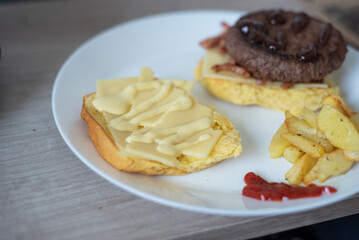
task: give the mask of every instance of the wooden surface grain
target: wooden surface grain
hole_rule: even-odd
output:
[[[184,211],[163,206],[137,197],[109,183],[87,168],[69,149],[58,132],[53,119],[51,107],[51,92],[56,74],[67,57],[84,41],[109,27],[131,19],[161,12],[191,9],[229,9],[250,10],[269,7],[281,7],[302,10],[300,3],[289,1],[237,1],[231,0],[213,1],[176,1],[158,0],[154,1],[106,0],[102,1],[90,0],[69,0],[67,1],[33,2],[10,4],[0,4],[0,43],[2,51],[0,66],[0,239],[246,239],[354,214],[359,212],[359,194],[328,207],[301,213],[281,216],[251,217],[229,217],[208,215]]]

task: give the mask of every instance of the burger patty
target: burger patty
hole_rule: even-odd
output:
[[[344,60],[347,51],[346,44],[341,33],[330,24],[310,17],[304,13],[297,13],[279,10],[273,10],[269,11],[262,11],[249,14],[239,19],[234,26],[229,29],[225,39],[227,52],[236,62],[239,66],[243,67],[255,77],[259,79],[294,83],[299,82],[307,83],[320,81],[329,73],[339,68]]]

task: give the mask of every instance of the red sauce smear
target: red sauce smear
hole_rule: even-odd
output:
[[[294,199],[312,197],[318,197],[324,194],[329,194],[334,193],[337,191],[335,188],[328,186],[318,186],[314,184],[309,184],[308,186],[290,185],[283,183],[272,182],[268,182],[259,176],[253,173],[254,172],[250,172],[245,175],[244,180],[247,185],[243,188],[242,194],[245,196],[257,199],[264,201],[266,200],[273,201],[280,201],[290,199]]]

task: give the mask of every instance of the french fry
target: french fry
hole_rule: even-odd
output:
[[[350,116],[350,119],[355,126],[358,131],[359,131],[359,113],[355,113],[354,115]]]
[[[285,113],[285,118],[287,119],[288,118],[295,117],[290,111],[286,110]]]
[[[359,152],[355,152],[349,151],[344,150],[343,152],[346,159],[350,161],[359,161]]]
[[[303,183],[307,185],[318,178],[319,182],[323,182],[331,176],[335,176],[346,173],[352,166],[353,162],[346,159],[341,149],[338,149],[334,151],[326,154],[321,157],[314,166],[303,179]]]
[[[282,156],[285,148],[289,146],[290,144],[288,141],[282,138],[281,139],[281,134],[286,133],[288,132],[286,127],[284,123],[283,123],[277,131],[273,137],[270,144],[269,149],[268,147],[270,154],[270,158],[278,158]]]
[[[305,107],[295,113],[293,109],[285,112],[285,121],[278,130],[272,140],[269,148],[272,159],[282,156],[294,165],[289,170],[285,175],[290,184],[299,184],[302,182],[307,185],[317,179],[319,182],[323,182],[332,176],[344,174],[351,168],[355,161],[359,161],[359,113],[354,113],[340,97],[329,95],[322,100],[323,106],[319,114]]]
[[[316,129],[311,127],[306,120],[299,119],[296,117],[289,117],[291,118],[287,118],[285,121],[286,126],[289,132],[298,133],[302,132],[302,133],[307,135],[311,135],[322,138],[326,138],[326,136],[321,132]]]
[[[307,153],[314,158],[318,158],[324,154],[325,153],[324,148],[323,146],[298,134],[292,133],[285,133],[281,134],[282,139],[283,138],[306,153]]]
[[[349,117],[354,114],[344,101],[343,101],[339,98],[332,95],[329,95],[322,99],[322,104],[324,105],[328,105],[336,109],[340,112],[348,117]]]
[[[327,137],[331,144],[341,149],[350,151],[359,152],[359,133],[351,120],[343,114],[336,109],[328,105],[324,105],[317,117],[317,123],[318,127]]]
[[[326,139],[322,138],[318,138],[314,136],[309,139],[319,144],[324,147],[325,152],[328,153],[333,151],[334,149],[333,145]]]
[[[321,132],[314,128],[313,128],[304,120],[299,119],[295,117],[290,117],[285,120],[285,123],[288,131],[297,134],[299,134],[323,146],[325,150],[325,152],[330,152],[334,150],[333,146],[330,143],[326,138],[326,136]]]
[[[287,160],[292,163],[295,163],[303,154],[304,156],[304,152],[298,148],[294,146],[291,145],[286,148],[285,149],[283,153],[283,157]]]
[[[311,110],[305,107],[304,107],[302,111],[301,117],[305,118],[304,119],[311,127],[316,129],[317,127],[316,121],[317,117],[317,114]]]
[[[309,171],[314,167],[318,159],[312,157],[308,154],[304,154],[303,156],[299,158],[285,175],[286,178],[290,184],[300,184]]]

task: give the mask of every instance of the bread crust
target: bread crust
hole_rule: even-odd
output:
[[[338,87],[318,88],[296,88],[284,89],[279,86],[270,86],[242,83],[229,80],[212,78],[204,78],[202,75],[202,71],[203,61],[201,61],[195,70],[195,77],[208,92],[214,96],[229,102],[239,105],[258,105],[280,111],[284,111],[288,110],[294,113],[299,113],[304,106],[311,110],[315,111],[322,107],[321,100],[329,94],[336,96],[340,96],[340,92]]]
[[[242,151],[240,140],[238,133],[227,119],[222,116],[224,123],[221,129],[224,131],[218,142],[207,159],[198,159],[198,158],[181,155],[178,159],[180,163],[178,167],[171,167],[158,162],[145,159],[133,159],[120,155],[120,150],[116,145],[105,129],[106,127],[99,124],[98,116],[91,115],[87,108],[91,108],[89,98],[94,96],[94,93],[83,97],[83,104],[81,114],[81,118],[87,123],[89,135],[95,147],[100,155],[104,159],[117,169],[128,172],[135,172],[150,175],[183,175],[191,172],[198,171],[216,164],[224,159],[239,155]],[[221,151],[224,145],[230,145],[229,151],[226,153]],[[232,143],[227,143],[228,140]]]

